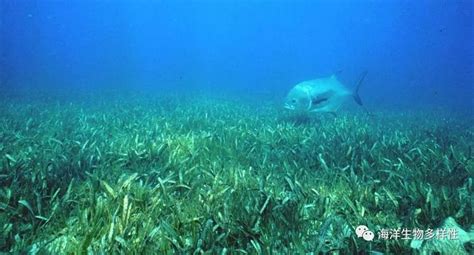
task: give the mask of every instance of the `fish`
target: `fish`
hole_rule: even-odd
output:
[[[461,255],[466,254],[466,255],[471,254],[472,250],[468,252],[465,248],[465,244],[470,243],[470,248],[474,243],[474,225],[471,225],[470,231],[466,231],[451,217],[449,217],[444,220],[443,224],[440,228],[433,230],[433,233],[444,233],[445,236],[442,238],[434,236],[433,238],[427,238],[422,240],[416,239],[411,239],[410,248],[418,250],[419,254],[457,254]],[[455,233],[451,239],[448,234],[450,230],[452,234]]]
[[[335,75],[332,75],[328,77],[304,81],[297,84],[291,89],[286,97],[284,104],[284,108],[294,111],[301,112],[315,112],[330,113],[334,114],[348,98],[352,97],[358,105],[363,106],[362,101],[358,93],[360,87],[367,74],[367,70],[362,74],[356,86],[354,91],[351,91],[341,83]]]

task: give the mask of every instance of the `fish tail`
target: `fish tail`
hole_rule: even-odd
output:
[[[353,93],[353,97],[357,104],[361,106],[363,105],[363,104],[358,92],[359,92],[360,87],[367,74],[367,71],[364,71],[361,75],[361,76],[357,84]]]

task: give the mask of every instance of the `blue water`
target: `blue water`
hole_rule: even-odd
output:
[[[353,87],[360,73],[367,70],[369,74],[360,93],[367,106],[373,108],[434,106],[472,110],[474,93],[473,42],[473,1],[361,1],[282,1],[157,1],[13,1],[1,0],[0,9],[1,92],[14,92],[35,90],[56,91],[94,90],[107,88],[142,91],[153,89],[169,90],[177,88],[184,90],[234,90],[249,94],[268,93],[282,98],[293,85],[301,81],[335,73],[347,87]]]

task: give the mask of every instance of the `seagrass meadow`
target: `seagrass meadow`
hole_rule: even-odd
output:
[[[337,117],[330,115],[296,116],[282,109],[281,102],[224,96],[170,94],[165,96],[114,96],[85,98],[68,101],[45,97],[27,98],[3,98],[0,108],[0,251],[13,253],[50,254],[317,254],[321,253],[342,254],[403,254],[424,252],[410,248],[410,240],[397,239],[365,241],[356,236],[355,228],[362,223],[375,232],[383,228],[438,228],[446,218],[451,217],[467,232],[473,223],[474,128],[472,115],[454,114],[444,110],[374,111],[371,117],[359,109],[340,112]],[[473,252],[472,243],[454,245],[458,254]]]

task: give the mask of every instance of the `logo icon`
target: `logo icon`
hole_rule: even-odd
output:
[[[374,233],[368,229],[368,227],[364,225],[359,225],[356,229],[356,233],[357,237],[362,238],[366,241],[372,241],[374,238]]]

